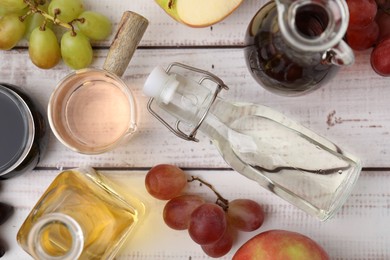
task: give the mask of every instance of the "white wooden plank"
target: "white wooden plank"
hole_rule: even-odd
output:
[[[196,45],[203,46],[214,45],[212,46],[223,45],[239,45],[243,44],[245,33],[248,25],[250,21],[259,8],[268,1],[262,0],[258,1],[254,0],[245,0],[239,8],[229,16],[222,21],[209,27],[199,28],[192,28],[177,22],[173,19],[161,8],[157,4],[154,0],[138,0],[124,1],[116,0],[112,1],[98,0],[83,0],[86,9],[100,12],[109,17],[113,24],[113,29],[117,28],[122,13],[127,10],[136,12],[148,19],[150,23],[141,43],[142,46],[192,46]],[[107,40],[99,42],[94,42],[94,46],[109,46],[114,35],[111,35]],[[25,41],[18,44],[21,46],[27,46]]]
[[[351,196],[347,201],[344,207],[331,219],[325,222],[321,222],[293,207],[251,181],[232,171],[187,171],[188,174],[199,176],[212,183],[219,192],[228,199],[243,198],[254,199],[263,205],[266,212],[266,218],[263,226],[257,231],[246,233],[239,233],[234,247],[229,254],[220,259],[230,259],[235,251],[247,240],[259,232],[271,229],[283,229],[299,232],[308,236],[317,241],[329,254],[332,259],[390,259],[390,225],[388,221],[390,214],[389,201],[390,193],[387,185],[390,181],[390,172],[364,172],[359,180]],[[190,238],[186,231],[175,231],[168,228],[164,223],[161,216],[165,202],[153,198],[148,195],[144,187],[144,171],[113,171],[102,171],[107,176],[129,193],[136,192],[144,200],[149,211],[132,237],[126,244],[118,258],[119,259],[207,259],[199,247]],[[38,171],[4,182],[0,195],[0,201],[5,201],[13,204],[16,208],[15,215],[1,227],[1,234],[6,234],[6,240],[10,247],[5,259],[28,259],[27,255],[17,244],[15,239],[17,231],[35,203],[59,171]],[[190,184],[187,193],[200,194],[211,200],[215,197],[204,187]]]
[[[368,53],[363,53],[357,57],[357,64],[344,69],[327,85],[312,93],[299,97],[286,97],[278,96],[266,91],[253,80],[246,67],[242,49],[187,49],[159,50],[139,49],[136,53],[123,77],[125,81],[134,92],[137,99],[140,116],[140,127],[138,132],[128,144],[108,153],[97,156],[81,155],[66,149],[52,136],[47,155],[41,163],[41,167],[72,166],[91,164],[95,166],[145,167],[161,162],[169,162],[188,167],[223,167],[227,166],[206,136],[199,134],[200,143],[186,142],[176,137],[171,133],[146,111],[147,98],[142,94],[142,87],[147,76],[154,66],[158,64],[165,66],[174,61],[182,62],[213,72],[224,80],[230,87],[230,91],[220,94],[227,99],[264,104],[281,112],[333,141],[361,158],[365,167],[389,167],[388,155],[390,151],[390,120],[388,96],[390,79],[378,76],[370,68],[368,61]],[[27,52],[18,50],[7,52],[0,52],[0,80],[22,86],[38,99],[42,106],[46,107],[50,95],[56,84],[71,71],[62,65],[48,71],[38,69],[29,61]],[[93,67],[101,67],[107,50],[97,50]]]

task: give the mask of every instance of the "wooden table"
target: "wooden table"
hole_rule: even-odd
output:
[[[180,166],[190,174],[198,175],[214,184],[217,189],[228,198],[251,198],[263,204],[266,214],[266,221],[260,229],[251,233],[240,234],[231,253],[222,259],[229,259],[242,243],[257,233],[270,229],[285,229],[299,232],[311,237],[324,247],[332,259],[390,259],[390,121],[389,105],[390,89],[390,79],[378,76],[372,70],[369,63],[369,51],[356,53],[356,61],[354,65],[343,69],[325,86],[312,93],[299,97],[282,97],[267,92],[255,82],[249,74],[243,56],[243,41],[246,28],[251,18],[265,1],[247,0],[233,14],[223,21],[210,27],[197,29],[187,27],[176,22],[151,0],[115,1],[85,0],[86,7],[106,14],[117,25],[123,11],[128,10],[134,11],[146,17],[150,24],[123,78],[135,93],[139,109],[140,121],[139,130],[129,143],[103,155],[86,156],[70,151],[51,135],[46,155],[35,170],[24,175],[1,183],[0,200],[14,205],[16,210],[12,218],[0,227],[0,235],[10,245],[4,259],[29,259],[28,255],[17,245],[15,237],[20,226],[35,203],[61,169],[67,167],[93,166],[128,189],[137,191],[142,195],[149,211],[130,241],[125,246],[118,259],[207,259],[199,246],[193,242],[185,231],[173,231],[164,225],[161,215],[164,203],[148,196],[143,185],[144,175],[150,167],[160,163],[170,163]],[[330,220],[322,222],[300,211],[236,172],[231,170],[205,135],[199,134],[200,143],[188,142],[176,137],[145,110],[148,98],[142,94],[142,86],[147,76],[156,64],[166,66],[174,60],[207,70],[221,77],[231,89],[223,94],[223,98],[263,104],[281,112],[333,141],[362,159],[364,168],[353,192],[343,208]],[[58,81],[72,71],[62,63],[52,70],[41,70],[35,67],[29,59],[25,42],[13,50],[0,52],[0,81],[20,85],[46,108],[50,96]],[[102,68],[112,37],[95,45],[93,67]],[[211,195],[202,187],[192,186],[191,192]]]

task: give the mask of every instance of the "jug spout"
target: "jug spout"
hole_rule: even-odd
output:
[[[342,40],[348,27],[349,15],[348,6],[344,0],[275,0],[278,14],[278,21],[280,30],[286,41],[297,49],[314,52],[323,52],[338,45]]]

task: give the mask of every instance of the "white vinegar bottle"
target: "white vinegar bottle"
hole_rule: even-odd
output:
[[[178,63],[172,63],[166,71],[159,66],[153,70],[145,83],[144,93],[151,98],[148,104],[149,111],[174,133],[178,136],[187,140],[197,141],[195,135],[198,130],[207,135],[213,142],[227,163],[237,172],[257,182],[262,186],[292,204],[312,215],[316,216],[321,220],[325,220],[332,216],[343,204],[351,192],[361,170],[361,164],[359,160],[344,151],[336,145],[301,125],[287,118],[283,115],[267,107],[255,104],[231,102],[218,97],[219,91],[228,87],[221,80],[211,73]],[[159,110],[165,111],[178,120],[175,127],[170,126],[152,107],[154,100]],[[199,73],[203,76],[198,82],[189,78],[173,72],[174,68]],[[180,122],[194,129],[190,134],[186,134],[179,128]],[[209,88],[209,82],[215,83],[215,92]]]

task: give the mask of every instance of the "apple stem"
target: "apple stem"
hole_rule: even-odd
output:
[[[173,8],[174,2],[175,1],[171,0],[168,2],[168,8],[171,9]]]
[[[191,176],[191,179],[187,181],[190,182],[197,181],[211,189],[217,197],[217,199],[215,203],[221,207],[225,211],[229,210],[228,209],[228,207],[229,201],[222,196],[211,184],[198,177],[194,176]]]

